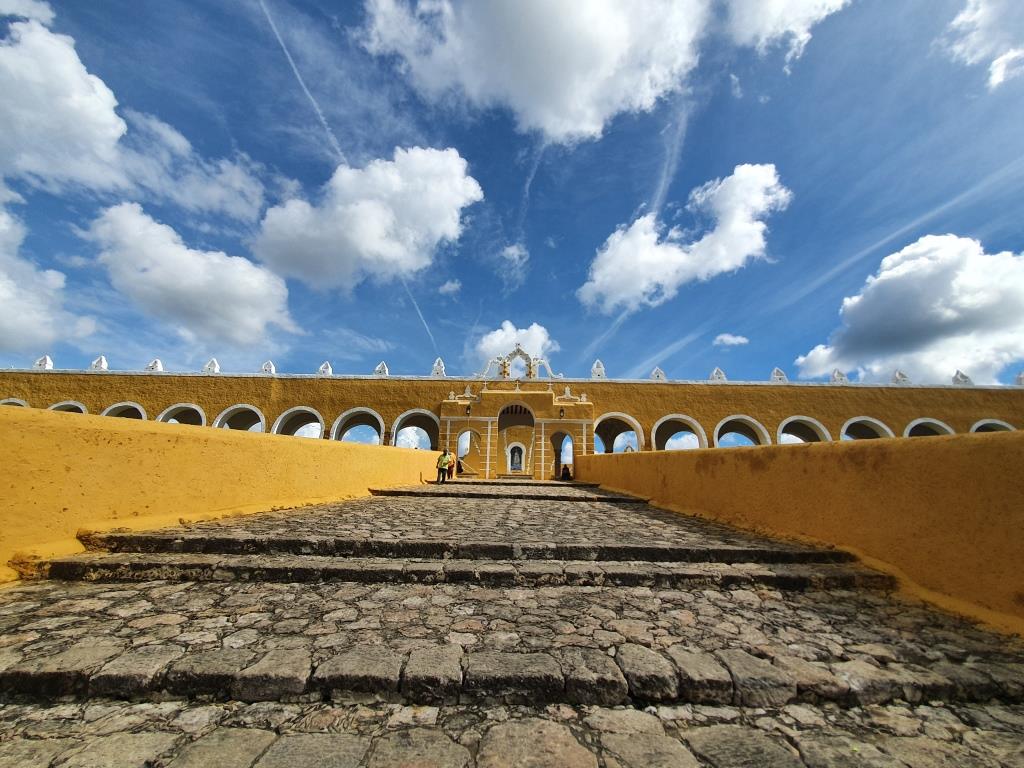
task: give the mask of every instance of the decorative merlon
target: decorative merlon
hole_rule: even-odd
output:
[[[727,378],[725,372],[719,367],[714,368],[709,377],[709,381],[714,382],[726,382]]]
[[[952,384],[959,386],[969,386],[973,385],[972,379],[965,373],[958,369],[952,378]]]
[[[202,372],[206,374],[216,374],[220,373],[220,367],[219,363],[216,358],[211,358],[203,367]]]
[[[442,357],[437,357],[432,366],[431,375],[433,377],[446,377],[445,366]]]
[[[33,368],[37,370],[53,370],[54,364],[52,359],[49,355],[45,355],[37,360],[33,363]]]
[[[333,376],[333,369],[329,361],[325,361],[318,367],[318,375],[323,376]]]
[[[842,371],[838,369],[834,369],[831,375],[830,381],[834,384],[845,384],[849,383],[849,379],[847,375]]]
[[[774,367],[770,375],[770,381],[774,383],[788,383],[788,376],[780,367]]]
[[[108,362],[105,356],[100,355],[90,363],[90,370],[97,371],[108,371]]]
[[[665,373],[660,367],[656,366],[652,371],[650,375],[650,380],[663,381],[667,380],[667,377]]]
[[[891,382],[892,384],[901,385],[910,384],[911,382],[909,375],[898,369],[893,372]]]
[[[164,367],[162,361],[158,358],[154,358],[150,363],[145,366],[145,370],[148,372],[164,372]]]
[[[388,367],[384,361],[381,361],[375,368],[373,372],[374,376],[385,377],[389,376],[389,371]]]
[[[1014,383],[1018,386],[1024,386],[1024,372],[1020,372],[1017,376]]]
[[[269,360],[265,361],[261,367],[261,372],[265,374],[276,374],[276,367],[273,361]]]
[[[603,363],[600,359],[596,359],[591,370],[591,379],[606,379],[606,374],[605,367]]]

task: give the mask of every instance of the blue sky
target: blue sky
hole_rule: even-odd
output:
[[[270,358],[281,372],[312,373],[326,359],[338,374],[369,374],[381,359],[397,374],[427,374],[438,355],[450,374],[471,374],[517,340],[567,376],[586,377],[598,357],[611,377],[645,378],[658,365],[673,379],[703,379],[718,365],[734,380],[765,380],[776,365],[793,378],[826,378],[836,367],[856,379],[887,382],[898,367],[914,381],[946,383],[958,368],[982,383],[1013,382],[1024,359],[1024,11],[1016,0],[653,0],[641,19],[630,2],[560,4],[279,0],[46,3],[36,0],[0,0],[0,90],[0,365],[22,367],[49,353],[59,368],[81,368],[103,353],[115,369],[140,369],[157,356],[168,370],[197,370],[214,355],[225,371],[255,371]]]

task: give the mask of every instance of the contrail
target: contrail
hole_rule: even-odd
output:
[[[629,316],[632,313],[628,309],[621,312],[618,316],[607,329],[585,346],[579,359],[582,361],[588,358],[597,351],[602,344],[614,335]]]
[[[666,142],[666,153],[657,185],[651,200],[650,211],[659,216],[665,201],[669,186],[678,168],[680,151],[686,132],[688,121],[688,109],[686,103],[681,103],[676,111],[676,120]]]
[[[404,277],[399,276],[406,293],[411,301],[431,342],[437,357],[441,356],[435,339],[429,327],[419,306],[410,290]]]
[[[286,45],[263,0],[257,0],[299,84],[312,106],[340,163],[346,163],[345,156],[318,103],[306,85]]]
[[[690,344],[702,335],[707,324],[705,324],[696,330],[668,345],[647,358],[641,361],[626,372],[626,378],[639,378],[649,371],[656,365],[662,364],[665,359],[670,358],[682,349]]]
[[[517,229],[520,241],[524,240],[524,233],[523,231],[525,219],[529,205],[531,188],[545,150],[548,145],[546,141],[542,141],[536,151],[530,168],[524,184],[517,221]]]

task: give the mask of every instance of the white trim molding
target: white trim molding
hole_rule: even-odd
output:
[[[183,402],[172,405],[165,409],[156,417],[156,421],[165,423],[168,419],[173,418],[175,413],[180,410],[191,409],[197,412],[200,417],[200,426],[207,426],[207,415],[202,407],[194,403]]]
[[[30,407],[27,402],[19,398],[5,398],[0,401],[0,406],[6,405],[11,406]]]
[[[720,439],[720,432],[723,426],[732,421],[737,421],[753,430],[761,439],[760,445],[771,445],[772,442],[770,434],[763,424],[754,418],[744,414],[733,414],[722,419],[716,426],[713,433],[714,439],[714,447],[719,447]]]
[[[819,421],[811,417],[800,415],[796,415],[787,418],[780,423],[776,435],[776,442],[781,444],[784,430],[789,424],[798,423],[808,427],[817,434],[820,442],[831,442],[832,438],[827,428]]]
[[[66,412],[88,414],[88,409],[84,404],[78,401],[66,400],[50,405],[47,409],[62,412]]]
[[[989,426],[996,427],[996,429],[986,430],[990,432],[995,431],[1016,431],[1016,428],[1010,424],[1004,421],[996,419],[981,419],[973,424],[969,430],[972,434],[978,432],[982,427]]]
[[[378,412],[368,407],[355,407],[347,410],[338,416],[333,423],[330,432],[330,439],[335,440],[341,440],[344,434],[337,434],[341,428],[350,417],[359,413],[365,413],[370,415],[377,421],[378,427],[379,444],[384,444],[385,426],[384,420]]]
[[[225,409],[217,416],[212,425],[215,428],[230,428],[225,426],[225,421],[229,419],[237,413],[243,410],[251,412],[257,416],[260,427],[260,432],[266,432],[266,418],[260,409],[253,405],[246,403],[237,403]]]
[[[896,436],[889,426],[880,420],[869,416],[858,416],[849,419],[844,423],[840,431],[840,440],[845,436],[849,427],[858,423],[862,423],[872,426],[880,438],[893,438]],[[848,438],[852,440],[858,438]]]
[[[116,417],[119,415],[113,411],[116,409],[136,408],[141,415],[141,420],[147,420],[148,418],[146,411],[140,404],[132,401],[123,401],[110,405],[101,412],[100,416],[112,416]]]
[[[951,435],[956,433],[948,424],[936,419],[928,417],[923,417],[914,420],[909,423],[904,430],[903,437],[910,437],[911,430],[920,425],[926,425],[935,427],[939,429],[941,434],[946,434]]]
[[[660,427],[665,423],[671,421],[677,421],[687,426],[692,433],[698,438],[698,444],[699,448],[708,448],[707,436],[701,424],[694,418],[681,414],[669,414],[656,421],[651,430],[650,439],[650,444],[653,450],[658,450],[656,435]]]

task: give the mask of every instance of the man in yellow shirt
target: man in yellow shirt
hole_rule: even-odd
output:
[[[438,459],[436,466],[438,471],[437,478],[437,484],[443,484],[446,482],[448,467],[452,459],[449,451],[445,450]]]

